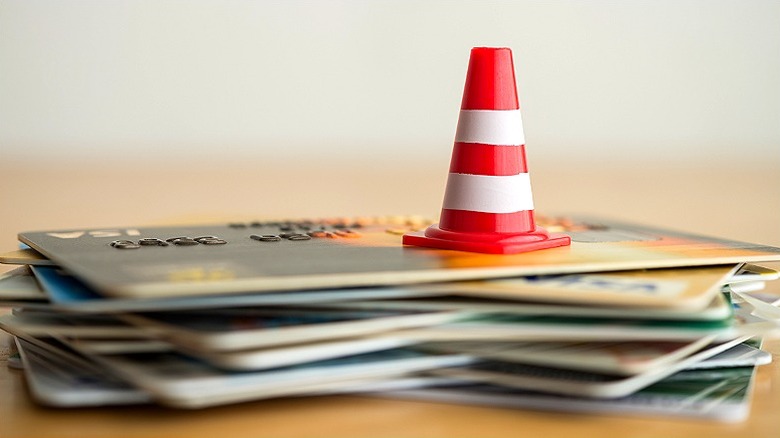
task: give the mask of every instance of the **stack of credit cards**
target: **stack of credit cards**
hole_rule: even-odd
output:
[[[30,392],[40,404],[67,407],[153,403],[182,408],[197,408],[278,397],[343,393],[532,409],[603,413],[692,416],[737,421],[747,417],[755,368],[772,360],[760,347],[760,337],[777,328],[779,319],[776,297],[760,294],[765,283],[780,276],[759,262],[780,260],[780,249],[590,218],[536,218],[547,230],[571,235],[571,246],[512,255],[490,255],[402,246],[401,235],[430,225],[420,217],[395,217],[236,222],[203,226],[147,227],[29,232],[19,234],[20,250],[0,256],[1,262],[21,265],[0,278],[0,306],[13,307],[13,313],[0,317],[0,328],[15,336],[19,356],[8,363],[23,368]]]

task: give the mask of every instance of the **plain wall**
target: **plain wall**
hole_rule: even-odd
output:
[[[450,154],[470,47],[484,45],[507,46],[513,48],[529,154],[545,163],[554,160],[642,164],[651,160],[677,164],[739,161],[780,163],[780,2],[761,1],[551,2],[384,2],[121,1],[51,1],[5,0],[0,2],[0,159],[10,161],[115,160],[228,159],[232,160],[351,158],[373,162],[384,159],[447,160]]]

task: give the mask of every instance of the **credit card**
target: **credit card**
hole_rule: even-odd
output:
[[[135,388],[104,373],[98,373],[61,361],[54,361],[47,356],[47,352],[26,341],[17,338],[16,342],[24,364],[25,377],[32,396],[36,401],[44,405],[58,407],[79,407],[140,404],[152,402],[152,398],[145,392]]]
[[[467,386],[423,389],[380,393],[375,396],[447,403],[464,403],[477,405],[564,412],[591,413],[623,417],[627,415],[634,416],[668,418],[668,417],[699,418],[729,423],[743,421],[748,417],[750,410],[750,396],[755,378],[755,367],[722,368],[717,375],[701,373],[697,371],[685,371],[669,377],[626,397],[613,400],[592,399],[579,397],[542,393],[487,384]]]
[[[145,354],[94,356],[95,360],[137,387],[142,388],[160,403],[171,406],[186,408],[199,408],[223,404],[285,396],[316,394],[342,387],[349,387],[366,380],[391,378],[442,367],[462,365],[473,361],[469,357],[457,355],[429,355],[406,349],[390,350],[316,362],[264,371],[246,372],[232,372],[216,369],[202,362],[174,353],[149,353]]]
[[[142,299],[124,298],[114,298],[108,299],[96,293],[83,283],[60,268],[35,266],[30,268],[43,291],[38,289],[39,294],[44,294],[50,301],[33,303],[10,300],[4,302],[29,309],[35,309],[74,314],[95,314],[137,312],[162,312],[166,311],[261,306],[290,306],[329,302],[402,298],[439,295],[444,292],[433,288],[415,288],[411,286],[332,289],[274,293],[252,294],[205,295],[190,297],[167,297]]]
[[[405,246],[401,242],[402,230],[375,222],[298,220],[285,222],[265,222],[173,227],[129,228],[94,230],[61,230],[20,233],[19,239],[90,286],[97,293],[113,296],[141,298],[365,286],[378,286],[502,277],[726,264],[760,261],[780,260],[780,249],[772,247],[705,237],[652,228],[593,219],[578,219],[560,231],[569,234],[573,241],[571,246],[511,255],[479,254]],[[407,231],[423,226],[418,222],[409,222]]]
[[[747,339],[747,337],[740,337],[726,342],[709,345],[690,355],[679,360],[635,374],[628,376],[561,369],[494,360],[478,362],[469,366],[441,369],[431,372],[435,374],[446,377],[460,378],[469,381],[548,393],[603,399],[611,399],[625,397],[636,392],[692,365],[729,349]]]

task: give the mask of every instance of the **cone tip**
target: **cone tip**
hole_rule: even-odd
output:
[[[465,110],[514,110],[519,109],[515,79],[512,53],[511,49],[504,47],[473,47],[471,52],[461,108]]]

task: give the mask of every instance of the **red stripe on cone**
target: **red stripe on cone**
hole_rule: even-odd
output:
[[[449,172],[455,173],[503,176],[516,175],[520,173],[527,173],[525,146],[498,146],[475,143],[467,143],[455,142]]]
[[[442,209],[440,219],[439,228],[444,230],[471,233],[528,233],[535,231],[535,223],[533,210],[522,211],[513,213],[490,213],[462,210]]]
[[[515,110],[519,109],[513,63],[511,50],[507,48],[491,48],[480,47],[472,49],[468,69],[461,109],[476,110]]]

